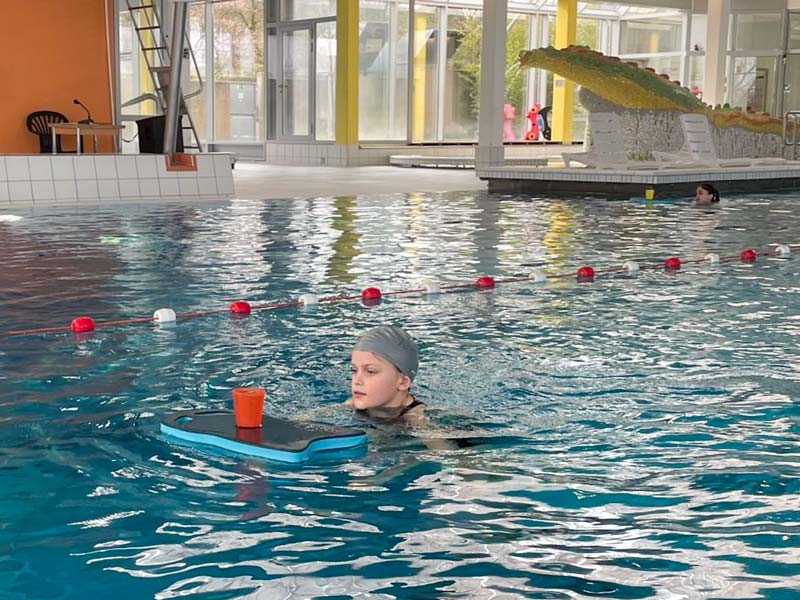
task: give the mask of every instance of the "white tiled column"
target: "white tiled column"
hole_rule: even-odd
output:
[[[705,58],[705,68],[703,84],[703,101],[711,106],[724,103],[725,77],[727,42],[730,12],[730,0],[708,0],[707,7],[707,24]]]
[[[481,72],[479,130],[479,142],[476,151],[476,166],[483,167],[502,164],[504,159],[502,132],[503,122],[503,106],[505,89],[507,8],[507,0],[483,0],[483,13],[481,55]]]

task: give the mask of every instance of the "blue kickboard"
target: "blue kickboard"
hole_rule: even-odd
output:
[[[190,410],[175,412],[165,417],[161,423],[161,431],[168,436],[194,444],[216,447],[228,451],[288,463],[303,463],[316,453],[343,450],[364,446],[367,442],[366,433],[360,430],[313,422],[298,422],[264,416],[262,428],[236,428],[233,410]]]

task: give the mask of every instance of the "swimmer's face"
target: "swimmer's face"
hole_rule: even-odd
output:
[[[401,406],[405,399],[411,384],[410,377],[398,370],[396,366],[384,358],[371,352],[366,351],[354,350],[351,356],[351,388],[353,405],[356,409],[363,410],[373,408]]]
[[[697,204],[701,204],[704,205],[713,203],[713,194],[708,191],[702,187],[698,187],[696,190],[695,200]]]

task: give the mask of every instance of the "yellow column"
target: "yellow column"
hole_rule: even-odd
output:
[[[648,51],[651,53],[657,53],[658,51],[660,35],[656,32],[651,32],[648,41]]]
[[[415,17],[414,38],[414,47],[412,101],[412,141],[422,141],[425,133],[425,114],[427,54],[427,15],[418,13]]]
[[[554,74],[553,101],[553,110],[552,140],[570,143],[574,137],[572,130],[575,84]],[[558,0],[555,33],[555,48],[562,49],[576,42],[577,17],[577,0]]]
[[[358,144],[359,64],[359,0],[337,0],[337,50],[336,73],[336,109],[335,128],[336,144]]]

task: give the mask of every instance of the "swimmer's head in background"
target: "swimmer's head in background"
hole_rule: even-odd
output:
[[[361,335],[355,345],[354,350],[371,352],[387,360],[393,364],[413,381],[418,369],[418,348],[416,343],[402,328],[391,325],[382,325],[371,329]]]
[[[707,183],[699,183],[698,188],[702,189],[706,192],[711,195],[711,202],[716,203],[720,201],[720,196],[718,191],[713,184]]]

